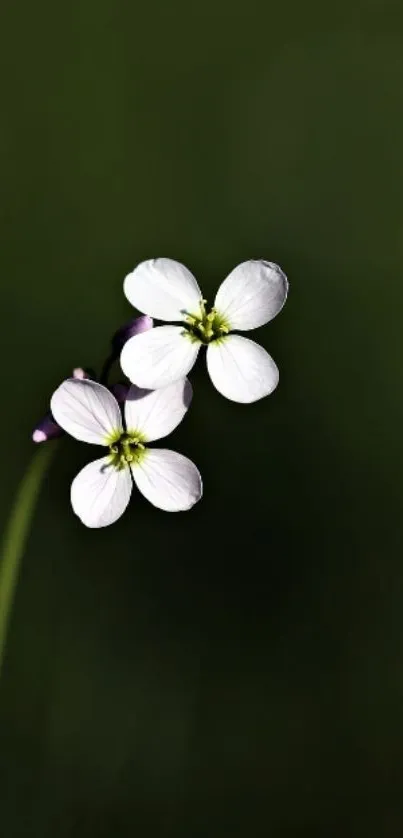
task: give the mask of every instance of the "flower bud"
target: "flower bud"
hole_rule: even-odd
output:
[[[117,331],[114,335],[111,342],[114,354],[119,355],[125,343],[132,337],[153,328],[153,319],[147,315],[143,315],[131,320],[119,329]]]
[[[93,370],[78,367],[73,369],[72,377],[79,380],[90,379],[94,379],[96,378],[95,374]]]
[[[60,426],[54,421],[52,414],[49,412],[38,424],[34,430],[32,436],[32,440],[36,443],[45,442],[62,436],[64,432]]]
[[[109,387],[110,392],[114,395],[119,404],[123,404],[126,400],[127,395],[131,385],[124,383],[116,383]]]

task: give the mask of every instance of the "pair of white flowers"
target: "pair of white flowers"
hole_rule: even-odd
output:
[[[251,403],[271,393],[278,383],[278,368],[263,346],[232,332],[248,331],[263,325],[275,317],[284,305],[288,290],[287,278],[276,264],[260,260],[251,260],[238,265],[221,284],[212,309],[208,310],[196,279],[182,264],[170,259],[157,259],[141,262],[124,281],[124,294],[138,310],[151,318],[178,324],[149,328],[129,338],[123,347],[120,359],[122,370],[132,383],[122,409],[108,388],[90,379],[68,379],[53,393],[51,411],[57,424],[76,439],[109,448],[108,454],[86,466],[72,482],[71,501],[75,512],[88,527],[103,527],[116,521],[127,507],[134,482],[145,497],[158,508],[168,511],[189,510],[202,497],[202,481],[198,469],[189,459],[173,451],[148,447],[149,444],[166,436],[178,426],[190,405],[192,390],[186,376],[192,368],[202,346],[206,346],[207,370],[217,390],[230,400],[243,403]]]

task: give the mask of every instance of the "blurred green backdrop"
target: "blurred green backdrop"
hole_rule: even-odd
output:
[[[233,405],[214,392],[201,365],[191,377],[196,390],[192,409],[171,445],[194,459],[203,473],[206,497],[190,514],[161,514],[136,495],[125,517],[108,530],[87,531],[69,509],[69,482],[89,457],[88,448],[65,438],[47,477],[22,565],[0,698],[0,833],[3,838],[104,838],[108,836],[316,836],[402,836],[403,704],[402,401],[403,141],[403,9],[395,0],[276,2],[89,0],[63,4],[42,0],[3,0],[0,13],[1,97],[1,232],[2,468],[0,518],[4,527],[15,491],[34,451],[29,434],[59,382],[76,365],[101,366],[111,333],[132,313],[122,294],[122,278],[141,259],[166,255],[188,264],[210,296],[230,269],[245,258],[263,257],[278,262],[290,277],[290,298],[280,317],[256,334],[281,368],[276,394],[252,406]]]

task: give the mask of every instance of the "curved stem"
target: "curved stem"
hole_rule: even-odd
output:
[[[0,563],[0,677],[4,659],[8,629],[21,560],[29,531],[30,525],[43,479],[57,443],[53,442],[49,444],[45,443],[35,455],[22,479],[5,531]]]
[[[100,383],[107,387],[109,374],[112,367],[115,362],[116,358],[113,352],[106,360],[103,366],[100,377]]]

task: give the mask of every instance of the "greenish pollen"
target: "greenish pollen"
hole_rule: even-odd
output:
[[[197,341],[206,344],[222,339],[229,331],[229,326],[223,317],[213,308],[209,311],[205,310],[207,301],[203,299],[200,302],[200,314],[195,315],[191,314],[186,315],[184,319],[186,331],[183,333],[189,337],[191,341]]]
[[[136,464],[141,460],[145,453],[144,437],[139,432],[124,432],[114,441],[109,446],[111,465],[120,470],[132,464]]]

